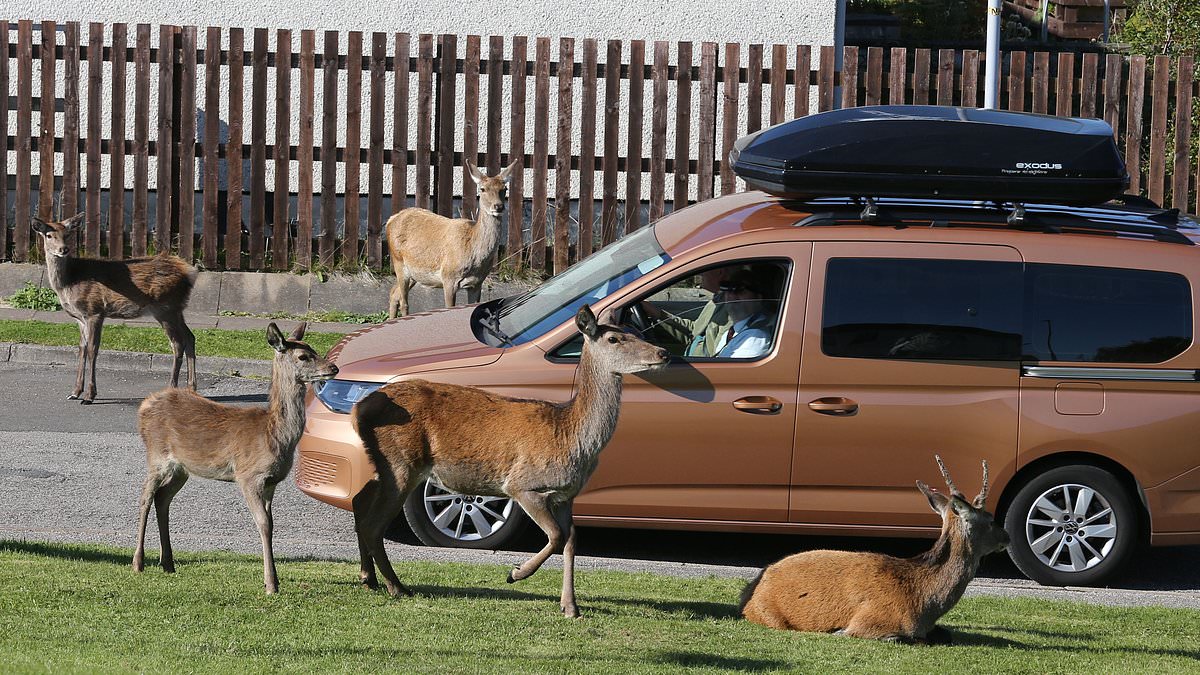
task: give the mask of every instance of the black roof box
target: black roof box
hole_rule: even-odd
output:
[[[803,199],[824,196],[876,197],[927,197],[1014,202],[1034,202],[1082,205],[1103,203],[1124,193],[1130,181],[1108,124],[1100,120],[945,106],[893,106],[858,107],[821,113],[779,124],[739,139],[730,154],[733,170],[752,188],[785,197]]]

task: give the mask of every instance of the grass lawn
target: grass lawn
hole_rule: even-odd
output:
[[[196,339],[196,351],[198,356],[213,356],[270,360],[274,350],[266,343],[265,331],[242,331],[215,329],[193,329]],[[34,321],[0,320],[0,342],[26,343],[63,346],[78,346],[79,332],[77,325]],[[171,354],[171,348],[163,330],[157,326],[145,327],[111,325],[103,328],[101,349]],[[341,338],[343,334],[307,332],[304,340],[319,353],[324,354]],[[295,326],[280,326],[287,335]]]
[[[162,574],[152,552],[146,572],[138,576],[129,569],[130,549],[0,541],[0,646],[4,672],[275,672],[370,672],[596,673],[777,670],[822,673],[847,670],[873,672],[1051,673],[1196,671],[1200,666],[1200,612],[1159,608],[1115,608],[1047,601],[974,598],[962,601],[942,622],[954,634],[956,645],[933,647],[894,645],[829,636],[772,631],[737,618],[734,604],[744,582],[725,578],[685,579],[628,573],[585,571],[576,575],[583,620],[567,620],[556,612],[561,573],[547,568],[520,584],[505,585],[505,567],[461,564],[399,563],[396,570],[418,596],[399,600],[358,587],[356,563],[279,560],[282,593],[274,597],[263,594],[259,558],[223,553],[185,553],[177,556],[178,574]]]

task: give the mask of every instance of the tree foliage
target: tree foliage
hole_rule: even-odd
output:
[[[1126,19],[1117,29],[1114,35],[1116,42],[1126,44],[1133,53],[1148,55],[1177,55],[1191,54],[1200,55],[1200,2],[1175,0],[1135,0]]]

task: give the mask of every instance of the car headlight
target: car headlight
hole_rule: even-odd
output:
[[[353,405],[384,385],[385,383],[352,381],[333,379],[315,385],[316,397],[328,408],[332,411],[345,414],[349,413]]]

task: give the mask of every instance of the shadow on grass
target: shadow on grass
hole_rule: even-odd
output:
[[[732,671],[750,671],[773,670],[792,668],[796,665],[787,661],[760,659],[728,657],[704,653],[679,651],[667,651],[650,656],[653,660],[661,664],[686,668],[708,667]]]
[[[51,558],[115,564],[126,566],[131,564],[132,554],[128,555],[114,552],[100,551],[80,546],[42,542],[33,542],[8,540],[0,542],[0,551],[7,551],[31,554]]]
[[[1074,640],[1070,643],[1048,644],[1032,644],[1000,636],[976,633],[955,628],[950,630],[953,642],[950,647],[991,647],[1003,649],[1018,649],[1030,651],[1059,652],[1076,653],[1081,652],[1117,654],[1141,654],[1153,656],[1169,656],[1200,660],[1200,649],[1159,649],[1148,647],[1115,646],[1111,647],[1094,647],[1087,644],[1101,642],[1102,638],[1089,634],[1068,634],[1051,631],[1012,628],[997,626],[989,626],[982,629],[1013,633],[1022,633],[1049,638]]]

